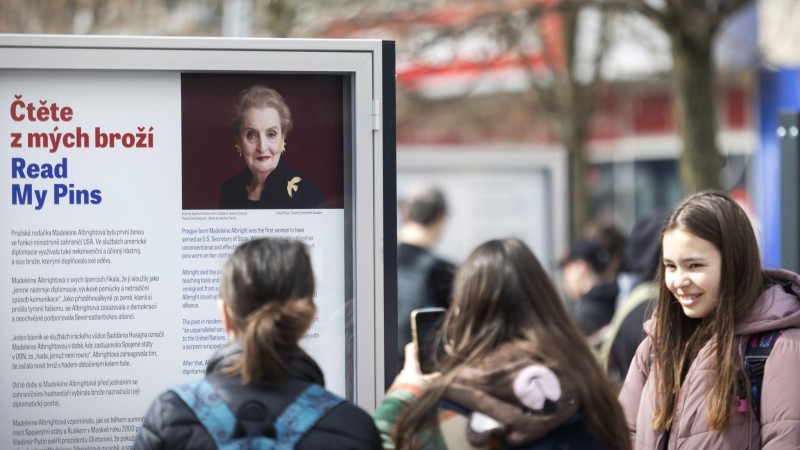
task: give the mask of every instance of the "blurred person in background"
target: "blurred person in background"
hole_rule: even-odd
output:
[[[667,211],[657,211],[638,220],[634,225],[627,241],[624,253],[627,268],[626,277],[632,283],[628,294],[617,307],[610,325],[606,330],[600,350],[601,361],[613,381],[621,383],[628,371],[631,362],[639,345],[644,338],[643,324],[650,316],[655,306],[658,290],[658,286],[655,280],[661,261],[661,231],[667,216]]]
[[[601,243],[609,250],[609,261],[604,271],[601,276],[604,282],[617,282],[619,289],[619,293],[617,299],[617,306],[620,302],[622,297],[626,295],[630,292],[632,281],[626,276],[627,270],[627,260],[625,256],[625,252],[627,241],[627,237],[623,231],[615,225],[610,223],[595,223],[587,227],[584,237]]]
[[[356,406],[324,389],[324,374],[314,360],[300,348],[299,342],[310,327],[317,313],[314,302],[315,282],[307,246],[301,241],[278,239],[259,239],[240,244],[222,267],[219,308],[223,326],[230,339],[208,362],[205,379],[179,385],[160,395],[152,404],[136,437],[133,450],[158,449],[274,448],[319,449],[381,449],[380,439],[370,416]]]
[[[401,227],[399,231],[397,257],[398,277],[398,354],[402,360],[404,353],[404,346],[411,341],[410,313],[414,309],[434,306],[447,308],[450,303],[455,267],[452,263],[434,254],[433,249],[440,239],[444,229],[447,215],[447,205],[445,197],[441,190],[428,184],[412,187],[400,202]]]
[[[611,253],[600,241],[589,239],[579,239],[572,244],[567,254],[560,263],[563,285],[569,300],[569,311],[576,324],[592,345],[596,344],[602,335],[604,327],[610,322],[615,310],[619,288],[615,280],[609,280],[604,276],[611,260]]]
[[[529,248],[517,238],[487,241],[477,248],[460,267],[454,285],[454,297],[439,334],[445,344],[445,353],[436,373],[424,375],[420,371],[415,344],[406,345],[406,363],[374,415],[386,449],[497,449],[506,448],[551,449],[557,448],[625,450],[631,448],[620,406],[582,334],[571,320],[551,279]]]

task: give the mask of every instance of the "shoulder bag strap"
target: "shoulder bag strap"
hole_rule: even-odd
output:
[[[208,432],[218,448],[222,449],[235,448],[246,448],[256,450],[272,450],[275,446],[275,442],[271,439],[264,437],[255,437],[240,439],[233,439],[237,418],[207,380],[197,380],[173,387],[170,390],[180,397],[183,402],[193,411],[195,415]]]
[[[278,440],[276,450],[292,449],[313,426],[332,409],[345,400],[315,384],[311,384],[286,408],[276,420],[275,424]]]
[[[761,400],[760,396],[764,373],[766,361],[776,341],[783,330],[771,330],[762,333],[758,333],[750,336],[746,346],[744,357],[744,369],[750,383],[750,390],[751,404],[754,412],[760,423],[760,406]]]

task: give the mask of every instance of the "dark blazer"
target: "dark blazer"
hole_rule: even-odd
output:
[[[241,172],[223,183],[220,189],[219,198],[219,209],[311,209],[326,208],[325,200],[320,190],[311,180],[295,171],[281,158],[277,166],[265,181],[261,199],[257,201],[248,200],[246,187],[251,179],[251,172],[247,167]],[[301,179],[293,184],[296,190],[289,189],[289,185],[296,176]]]
[[[223,369],[241,356],[241,346],[236,342],[231,342],[216,353],[209,362],[206,379],[232,411],[236,411],[249,400],[257,399],[267,407],[268,421],[275,419],[309,384],[314,383],[324,386],[322,371],[310,357],[303,353],[291,363],[289,374],[275,382],[259,382],[249,386],[242,386],[240,378],[220,375]],[[215,443],[204,426],[198,420],[191,409],[173,391],[166,391],[155,400],[149,409],[139,430],[133,445],[134,450],[156,449],[193,450],[216,449]],[[371,416],[350,402],[344,401],[330,411],[297,443],[296,450],[320,449],[382,449],[381,441]]]

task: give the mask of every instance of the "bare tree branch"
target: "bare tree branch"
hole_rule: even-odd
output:
[[[728,17],[736,12],[741,8],[751,3],[754,0],[732,0],[721,2],[720,8],[717,13],[717,16],[723,19]]]
[[[590,3],[598,7],[609,10],[628,10],[637,12],[657,23],[662,24],[667,17],[666,12],[658,9],[643,0],[586,0],[585,3]]]

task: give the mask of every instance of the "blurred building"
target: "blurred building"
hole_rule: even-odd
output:
[[[422,179],[442,185],[453,204],[450,224],[439,250],[457,262],[478,242],[502,235],[520,235],[545,259],[554,258],[565,249],[567,238],[567,156],[555,133],[555,119],[542,93],[559,89],[553,74],[564,69],[563,22],[555,15],[525,16],[532,5],[555,4],[558,0],[523,0],[503,3],[511,9],[495,11],[493,2],[320,0],[313,2],[262,0],[110,0],[0,2],[0,32],[31,33],[351,38],[381,38],[397,42],[397,84],[398,188]],[[607,52],[599,68],[585,62],[574,69],[578,76],[589,80],[595,70],[602,74],[602,88],[588,128],[588,179],[596,220],[612,221],[627,229],[640,216],[673,204],[682,196],[677,160],[681,147],[673,117],[674,100],[669,88],[669,40],[649,22],[632,14],[615,14]],[[797,70],[784,68],[797,65],[798,15],[800,10],[795,0],[755,1],[725,23],[714,48],[718,63],[719,144],[726,162],[721,185],[755,207],[762,219],[780,214],[769,201],[780,192],[774,185],[774,157],[759,155],[776,147],[773,118],[777,109],[800,105]],[[599,45],[596,33],[600,21],[596,11],[581,16],[578,48],[589,53]],[[774,235],[774,219],[765,220],[765,234]],[[518,53],[502,46],[516,38]]]
[[[461,5],[446,4],[413,14],[387,14],[379,20],[338,21],[320,35],[327,37],[381,36],[401,42],[398,58],[398,185],[424,176],[444,177],[452,186],[451,196],[461,196],[471,218],[497,217],[501,208],[512,212],[502,225],[483,226],[481,222],[457,233],[453,241],[443,241],[443,251],[455,260],[463,256],[465,240],[471,243],[495,233],[524,235],[539,255],[558,255],[563,251],[565,218],[551,219],[567,212],[552,205],[543,207],[550,215],[546,223],[535,220],[543,215],[532,210],[565,197],[540,193],[542,189],[558,189],[547,181],[553,170],[567,170],[564,151],[553,130],[553,118],[530,84],[546,82],[549,73],[564,66],[562,21],[551,16],[538,19],[539,32],[522,56],[486,44],[499,37],[474,22],[488,18],[480,3]],[[670,66],[668,38],[645,20],[629,14],[614,19],[614,34],[601,69],[603,73],[602,91],[589,125],[588,151],[590,167],[587,180],[594,205],[594,220],[614,222],[627,229],[639,217],[673,205],[683,196],[677,162],[681,145],[674,118],[669,75]],[[721,185],[749,200],[753,179],[753,158],[758,148],[758,48],[754,5],[735,16],[722,31],[716,50],[720,68],[718,79],[719,144],[726,161]],[[477,189],[458,177],[465,172],[474,180],[477,172],[486,173],[493,191],[512,182],[525,192],[487,193],[486,183],[477,183]],[[408,35],[429,33],[441,29],[439,40],[420,49],[407,42]],[[520,10],[546,0],[517,1]],[[526,194],[528,206],[518,203]],[[590,16],[583,27],[593,27]],[[475,200],[486,205],[477,208]]]

